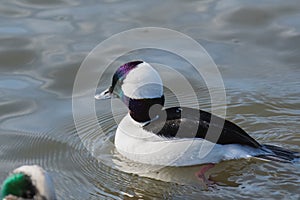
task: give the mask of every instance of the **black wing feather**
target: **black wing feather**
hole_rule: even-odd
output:
[[[159,114],[159,118],[144,126],[143,128],[156,134],[163,137],[174,138],[172,137],[181,138],[204,138],[212,142],[219,144],[237,144],[246,145],[257,148],[262,147],[259,143],[251,137],[242,129],[238,126],[231,122],[227,120],[224,121],[224,125],[223,128],[220,124],[225,119],[223,119],[205,111],[188,108],[173,107],[163,110],[161,114]],[[208,136],[207,133],[209,126],[212,130]],[[212,116],[215,123],[210,123]],[[220,135],[214,134],[221,131]],[[166,117],[162,117],[166,115]]]

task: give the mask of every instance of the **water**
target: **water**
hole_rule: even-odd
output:
[[[12,169],[23,164],[39,164],[49,171],[54,180],[58,199],[149,199],[153,198],[186,199],[221,199],[226,198],[245,199],[258,198],[281,199],[300,199],[299,180],[300,175],[299,164],[286,164],[260,161],[255,159],[222,162],[209,172],[214,183],[213,187],[205,187],[197,182],[192,175],[199,167],[177,168],[164,168],[157,174],[144,174],[144,176],[156,176],[156,179],[140,176],[122,171],[118,167],[127,167],[140,168],[137,164],[127,163],[117,154],[112,143],[116,124],[109,113],[110,102],[96,102],[98,119],[103,126],[104,134],[99,135],[89,117],[82,121],[79,131],[85,132],[88,138],[100,140],[93,153],[106,162],[100,162],[87,151],[77,134],[73,121],[71,99],[74,80],[81,63],[90,51],[99,43],[112,35],[131,28],[150,26],[167,27],[184,33],[195,39],[203,45],[217,64],[222,75],[226,89],[227,101],[227,118],[240,126],[260,142],[282,146],[296,151],[300,150],[300,98],[300,67],[300,24],[299,19],[300,4],[296,1],[256,1],[246,2],[233,0],[217,1],[185,1],[147,2],[58,0],[54,1],[16,0],[12,1],[1,1],[0,16],[0,155],[0,180],[3,180]],[[166,53],[151,51],[142,51],[143,56],[147,56],[149,60],[163,60],[171,66],[178,67],[179,60]],[[205,88],[200,88],[200,108],[210,110],[209,96],[205,92]],[[116,109],[117,117],[121,119],[127,111],[120,104],[120,108]],[[173,100],[169,98],[168,103],[172,106]],[[187,71],[193,80],[192,72]],[[171,93],[167,93],[167,97],[172,97]],[[189,96],[184,96],[188,103]],[[112,72],[107,72],[108,78]]]

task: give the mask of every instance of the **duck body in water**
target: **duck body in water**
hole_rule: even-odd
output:
[[[129,109],[128,113],[123,119],[118,126],[115,137],[115,145],[118,152],[127,158],[137,162],[155,165],[174,166],[187,166],[211,163],[217,163],[226,160],[255,157],[268,160],[273,160],[281,162],[291,162],[300,156],[296,153],[277,146],[261,144],[246,133],[242,128],[231,122],[211,114],[206,111],[183,107],[164,108],[164,98],[162,81],[157,71],[149,64],[143,61],[133,61],[122,65],[113,75],[111,87],[94,97],[97,99],[108,99],[112,97],[117,97],[121,99]]]

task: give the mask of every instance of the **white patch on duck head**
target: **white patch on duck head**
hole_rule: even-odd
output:
[[[47,199],[56,199],[55,191],[54,188],[52,180],[48,174],[44,169],[37,165],[24,165],[14,170],[13,173],[22,173],[29,176],[31,178],[33,185],[37,188],[39,195],[41,195]]]
[[[149,64],[145,62],[138,64],[136,68],[132,69],[127,75],[123,82],[122,86],[121,87],[124,94],[128,97],[134,99],[138,99],[157,98],[161,97],[163,94],[163,84],[161,79],[157,71]]]

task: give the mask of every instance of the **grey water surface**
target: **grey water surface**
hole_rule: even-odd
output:
[[[274,0],[270,1],[213,0],[197,1],[170,1],[72,0],[2,0],[0,8],[0,181],[4,180],[10,170],[25,164],[38,164],[49,171],[54,181],[58,199],[236,199],[300,199],[300,163],[291,164],[267,162],[255,159],[226,161],[217,165],[209,174],[214,184],[208,188],[193,176],[200,167],[164,168],[152,174],[138,175],[122,168],[125,163],[113,147],[113,138],[117,125],[116,120],[112,118],[109,101],[95,103],[99,122],[104,132],[96,132],[89,116],[82,120],[80,127],[75,128],[72,110],[72,94],[75,77],[80,65],[92,49],[101,42],[114,34],[133,28],[144,27],[165,27],[184,33],[197,41],[205,48],[217,65],[220,71],[225,85],[227,100],[227,119],[239,125],[259,142],[281,146],[296,151],[300,150],[300,4],[297,0],[287,1]],[[170,66],[185,68],[186,62],[170,53],[153,50],[145,50],[132,53],[121,59],[140,57],[153,61],[162,61]],[[199,88],[199,105],[201,109],[210,110],[210,99],[204,86]],[[86,149],[77,131],[87,133],[86,137],[97,142],[94,153]],[[117,105],[115,116],[120,119],[127,113],[125,107],[113,99]],[[187,67],[185,71],[187,78],[192,77],[194,72]],[[116,64],[105,76],[108,83]],[[176,103],[167,92],[167,102],[171,105]],[[182,98],[189,102],[189,95],[185,94]],[[125,167],[136,164],[128,162]]]

